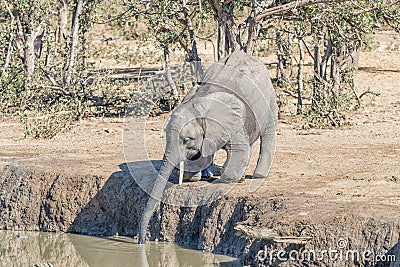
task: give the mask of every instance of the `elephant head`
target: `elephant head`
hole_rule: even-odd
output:
[[[236,146],[235,150],[237,155],[248,156],[248,143],[244,129],[243,119],[244,113],[244,104],[233,94],[222,92],[216,92],[203,96],[195,96],[189,99],[185,98],[183,102],[178,106],[172,114],[166,129],[166,147],[161,168],[158,176],[155,182],[149,199],[142,215],[139,227],[139,244],[145,243],[146,231],[150,220],[161,198],[169,177],[174,168],[179,168],[181,161],[185,162],[184,165],[190,168],[185,171],[193,172],[197,172],[207,167],[211,163],[212,158],[216,151],[224,146],[229,142],[233,142]],[[242,173],[228,172],[228,175],[242,175]],[[244,167],[240,166],[244,171]]]

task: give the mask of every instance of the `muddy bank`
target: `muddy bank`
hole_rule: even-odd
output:
[[[149,238],[173,242],[196,249],[240,257],[246,265],[258,265],[263,258],[265,263],[269,261],[277,264],[281,261],[275,257],[266,259],[259,250],[269,249],[292,251],[315,250],[321,259],[293,261],[282,263],[282,266],[375,266],[399,266],[400,258],[400,213],[391,206],[372,206],[367,203],[337,203],[324,199],[294,196],[279,193],[259,195],[253,194],[248,195],[237,193],[229,194],[210,204],[195,208],[182,208],[161,204],[151,222]],[[0,221],[2,230],[20,230],[66,232],[94,235],[121,235],[134,237],[137,233],[139,217],[148,196],[136,184],[128,171],[124,170],[114,173],[108,178],[97,176],[69,176],[65,174],[37,171],[31,168],[4,166],[0,180]],[[358,260],[354,257],[347,257],[331,258],[321,256],[322,250],[340,249],[345,252],[349,250],[370,251],[378,255],[395,255],[397,259],[387,257],[388,261],[376,265],[360,256]],[[282,241],[267,237],[247,235],[234,229],[238,224],[247,229],[271,230],[280,237],[307,237],[307,241],[302,244],[291,241]],[[174,195],[173,187],[167,194]]]

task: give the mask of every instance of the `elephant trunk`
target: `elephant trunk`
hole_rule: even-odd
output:
[[[156,179],[152,189],[151,194],[146,204],[144,211],[143,211],[139,225],[139,236],[138,243],[143,245],[146,241],[146,233],[151,217],[152,217],[157,206],[162,197],[165,188],[169,177],[175,166],[180,160],[170,161],[164,155],[163,165],[162,163],[161,169]]]

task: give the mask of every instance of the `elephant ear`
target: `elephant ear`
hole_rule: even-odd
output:
[[[199,119],[204,131],[203,143],[201,147],[201,153],[204,158],[215,154],[218,149],[219,149],[229,142],[235,142],[235,140],[243,140],[245,136],[244,125],[244,115],[245,107],[244,103],[233,94],[222,92],[217,92],[206,96],[197,98],[193,106],[198,112]]]

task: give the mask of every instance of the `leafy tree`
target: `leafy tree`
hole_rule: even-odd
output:
[[[218,58],[222,58],[237,49],[242,49],[251,54],[258,40],[273,32],[275,36],[279,72],[278,79],[278,85],[288,88],[290,93],[291,84],[292,64],[293,60],[299,58],[297,81],[298,114],[303,113],[303,90],[305,81],[303,75],[305,51],[313,58],[313,64],[314,74],[311,83],[313,88],[311,96],[312,102],[311,108],[307,113],[311,119],[311,126],[330,124],[334,126],[338,126],[345,122],[345,116],[352,98],[359,102],[359,97],[355,91],[354,84],[354,75],[358,62],[358,54],[365,39],[366,34],[378,28],[384,23],[399,30],[399,1],[382,0],[378,1],[366,0],[349,1],[345,0],[323,0],[265,1],[255,0],[249,1],[215,0],[194,1],[189,3],[185,1],[146,1],[146,8],[142,9],[136,5],[136,14],[140,14],[148,21],[150,30],[162,48],[166,51],[177,42],[182,44],[184,40],[193,46],[182,45],[190,58],[200,62],[196,48],[196,37],[191,26],[195,24],[208,28],[215,27],[208,18],[212,16],[216,23],[217,33],[216,37]],[[297,49],[293,47],[293,43],[297,43]]]
[[[1,26],[7,28],[7,35],[3,37],[3,47],[5,54],[0,80],[1,110],[5,113],[20,115],[26,129],[26,133],[39,137],[50,137],[67,128],[71,122],[82,117],[85,111],[86,100],[90,94],[86,88],[87,74],[82,71],[86,68],[83,58],[86,52],[82,49],[85,41],[84,37],[85,29],[89,26],[87,17],[94,2],[79,0],[67,2],[63,0],[38,1],[16,0],[3,0],[2,4],[7,11],[4,22]],[[71,18],[72,26],[67,26],[68,17]]]

